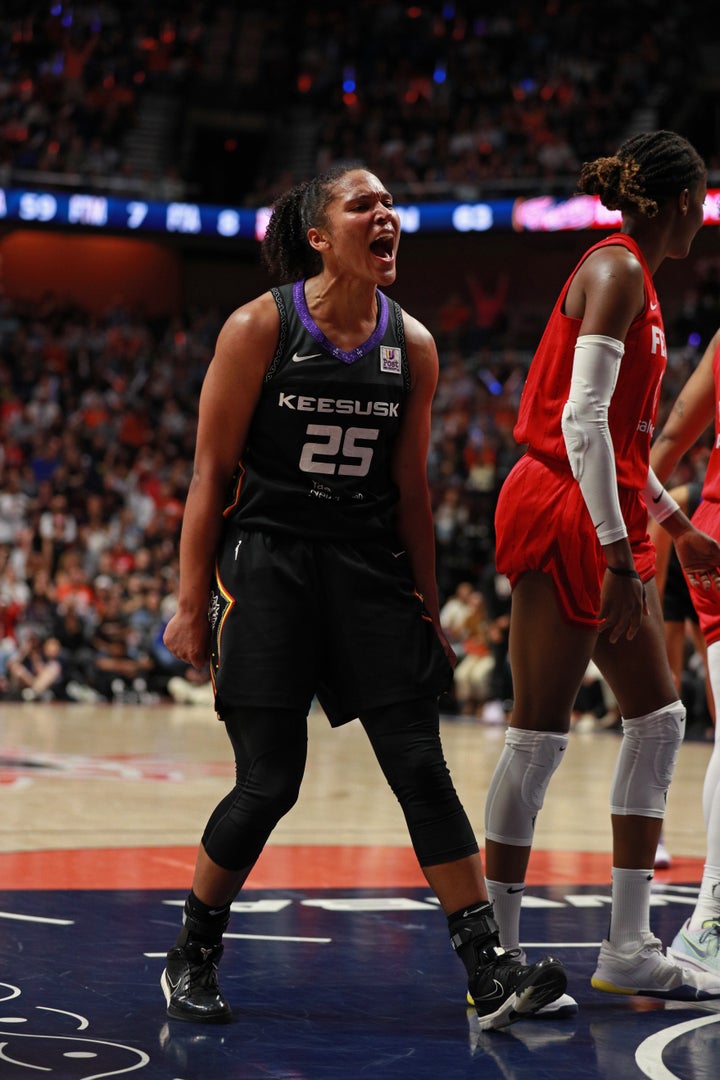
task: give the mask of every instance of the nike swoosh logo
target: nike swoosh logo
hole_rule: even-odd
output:
[[[488,994],[484,994],[479,996],[474,994],[473,996],[475,1002],[491,1001],[504,996],[504,989],[501,983],[494,979],[494,990]]]
[[[405,554],[405,549],[403,549],[397,552],[392,552],[392,554],[394,558],[398,558],[404,554]]]
[[[320,357],[323,354],[314,354],[300,355],[296,351],[292,357],[292,362],[301,362],[308,359]]]
[[[653,503],[658,503],[662,497],[663,493],[662,489],[659,494],[657,496],[652,498]]]
[[[656,301],[650,303],[650,310],[656,310],[658,306],[658,302]]]
[[[514,888],[510,887],[506,890],[508,894],[514,894],[521,893],[525,891],[525,886],[518,888]]]
[[[683,939],[686,946],[699,958],[703,959],[707,956],[707,952],[705,948],[699,948],[683,933]]]

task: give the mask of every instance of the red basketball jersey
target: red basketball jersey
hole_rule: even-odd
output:
[[[568,398],[575,346],[582,321],[563,314],[565,299],[575,273],[592,252],[609,245],[623,245],[636,256],[643,270],[645,298],[643,310],[629,328],[617,383],[609,409],[609,427],[615,454],[618,486],[643,490],[647,480],[650,445],[656,418],[661,381],[666,367],[667,353],[663,322],[651,273],[636,242],[626,234],[616,233],[590,248],[583,256],[568,279],[558,298],[531,364],[522,397],[514,433],[516,440],[543,454],[567,462],[567,454],[561,427],[562,412]]]
[[[702,493],[704,499],[720,503],[720,346],[713,356],[712,366],[715,388],[715,435],[712,451],[708,463]]]

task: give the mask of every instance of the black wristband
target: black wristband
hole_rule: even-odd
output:
[[[613,574],[618,576],[641,580],[639,573],[633,568],[632,569],[628,568],[615,567],[608,565],[606,569]]]

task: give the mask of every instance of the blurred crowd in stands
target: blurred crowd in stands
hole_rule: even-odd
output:
[[[631,128],[669,127],[680,130],[694,141],[714,171],[720,168],[716,135],[720,121],[720,93],[717,88],[718,47],[692,0],[586,3],[577,0],[511,0],[501,5],[464,0],[323,2],[186,0],[180,2],[8,0],[0,12],[0,182],[7,185],[89,186],[146,198],[179,198],[263,205],[292,183],[341,160],[361,160],[374,168],[401,198],[471,198],[523,191],[572,190],[581,161],[616,148]]]
[[[117,307],[98,318],[46,298],[38,304],[0,300],[0,688],[4,694],[28,700],[77,694],[111,700],[132,692],[150,695],[165,692],[169,676],[187,674],[162,645],[162,631],[172,609],[176,586],[178,533],[191,469],[198,393],[221,320],[217,313],[204,312],[152,323]]]
[[[0,698],[19,700],[154,701],[161,697],[209,703],[207,674],[190,671],[167,652],[161,637],[176,604],[178,535],[192,466],[198,394],[224,314],[217,310],[188,311],[183,317],[149,320],[117,304],[100,316],[61,304],[51,295],[31,304],[0,296]],[[530,354],[505,348],[502,298],[487,326],[472,305],[478,284],[470,278],[467,300],[455,293],[434,310],[420,313],[437,336],[442,367],[435,405],[429,472],[434,507],[443,620],[460,658],[454,701],[445,704],[467,714],[512,697],[506,660],[509,583],[494,571],[493,513],[499,487],[520,451],[511,432]],[[704,342],[699,334],[696,346],[672,350],[662,408],[667,408],[698,358]],[[714,305],[714,326],[720,325],[720,283],[712,271],[697,286],[694,312],[686,308],[681,318],[696,322]],[[700,446],[683,463],[677,478],[702,477],[707,450]]]
[[[0,10],[0,186],[90,190],[147,198],[266,204],[290,184],[347,159],[366,162],[401,199],[468,199],[523,192],[570,193],[581,161],[613,150],[633,130],[664,126],[680,130],[696,144],[720,183],[719,47],[692,0],[584,3],[579,0],[510,0],[502,6],[468,0],[319,2],[194,0],[64,2],[7,0]],[[27,305],[0,295],[0,697],[18,699],[155,700],[158,695],[208,702],[207,674],[188,671],[165,650],[161,635],[175,603],[179,523],[191,470],[198,392],[224,312],[203,310],[151,321],[119,304],[98,317],[48,296]],[[416,311],[437,337],[441,361],[429,470],[435,515],[440,590],[447,627],[460,659],[453,708],[468,714],[511,697],[506,658],[509,591],[494,569],[492,520],[497,492],[519,452],[511,433],[530,355],[509,345],[506,277],[482,280],[462,274],[433,312]],[[673,353],[663,392],[670,402],[720,321],[720,278],[712,266],[691,291],[669,338]],[[702,446],[682,464],[678,479],[701,477],[705,458]]]

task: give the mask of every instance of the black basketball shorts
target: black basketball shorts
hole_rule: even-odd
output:
[[[260,706],[308,710],[315,694],[335,727],[371,709],[398,702],[442,694],[452,682],[452,670],[419,594],[415,591],[406,554],[383,543],[324,542],[285,534],[242,530],[228,522],[219,556],[209,612],[212,632],[211,668],[216,692],[216,708],[221,718],[225,708]]]

